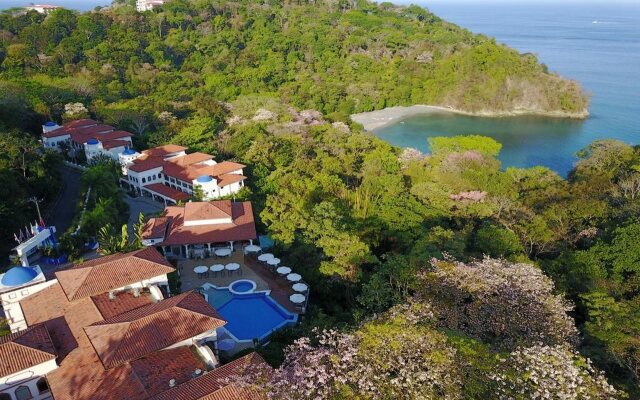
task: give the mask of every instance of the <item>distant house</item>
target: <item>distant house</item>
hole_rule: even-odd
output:
[[[164,4],[165,0],[136,0],[136,8],[138,12],[142,12],[151,10],[155,7],[161,6]]]
[[[185,147],[170,144],[146,150],[139,153],[129,150],[120,154],[120,161],[123,167],[124,181],[131,189],[137,192],[171,204],[186,200],[199,187],[205,200],[215,199],[238,193],[243,186],[246,178],[243,174],[244,165],[228,161],[217,163],[211,155],[199,152],[188,154]]]
[[[109,125],[101,124],[91,119],[82,119],[73,121],[61,126],[53,122],[48,122],[43,125],[42,143],[45,148],[51,148],[60,151],[65,147],[65,143],[75,150],[84,151],[88,161],[99,155],[105,155],[117,161],[122,153],[131,146],[133,134],[127,131],[117,130],[113,127]]]
[[[182,206],[167,206],[161,217],[150,219],[145,226],[142,243],[160,248],[166,256],[190,258],[197,256],[211,255],[216,248],[227,247],[233,249],[235,244],[252,244],[257,237],[252,206],[250,202],[233,202],[229,200],[222,201],[198,202],[189,202]]]
[[[9,322],[13,333],[0,339],[0,399],[67,399],[88,400],[161,398],[192,400],[204,398],[262,398],[260,394],[248,388],[232,383],[251,365],[261,365],[265,362],[256,354],[250,354],[221,367],[213,351],[218,329],[227,323],[199,293],[188,292],[164,299],[167,291],[167,274],[175,270],[153,247],[128,253],[106,256],[57,271],[50,279],[43,281],[39,270],[28,272],[22,267],[1,277],[4,287],[1,298],[12,299]]]
[[[32,5],[24,7],[25,12],[26,11],[35,11],[42,14],[48,14],[55,10],[62,7],[58,6],[45,4],[32,4]]]

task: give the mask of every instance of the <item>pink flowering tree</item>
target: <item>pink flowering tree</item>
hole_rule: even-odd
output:
[[[419,297],[431,303],[437,314],[440,326],[461,331],[501,349],[512,349],[518,346],[541,342],[547,344],[558,344],[567,341],[574,343],[577,338],[577,331],[573,322],[567,313],[572,310],[571,304],[553,293],[553,282],[537,268],[528,264],[516,264],[501,260],[487,258],[481,261],[465,263],[448,260],[431,260],[431,270],[422,274],[419,286]]]
[[[267,389],[271,399],[310,399],[359,398],[420,399],[425,398],[456,399],[461,397],[463,386],[462,374],[455,348],[449,344],[446,336],[436,331],[423,322],[433,321],[433,313],[428,305],[414,304],[397,308],[374,321],[365,324],[354,333],[340,333],[336,331],[324,331],[319,334],[314,345],[308,337],[300,339],[287,349],[285,362],[275,373]]]
[[[610,400],[622,398],[622,394],[609,385],[602,373],[595,370],[588,359],[586,360],[569,347],[565,345],[548,346],[539,344],[531,347],[516,349],[502,360],[491,378],[496,384],[495,394],[497,399],[517,399],[546,400],[559,399]]]

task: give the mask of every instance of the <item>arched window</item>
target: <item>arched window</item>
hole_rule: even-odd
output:
[[[47,380],[43,377],[38,380],[36,385],[40,394],[42,394],[49,391],[50,390],[48,384]]]
[[[142,179],[142,183],[145,183],[146,182],[146,178],[143,177]]]
[[[15,391],[15,396],[17,400],[28,400],[33,399],[33,397],[29,387],[25,386],[19,386]]]

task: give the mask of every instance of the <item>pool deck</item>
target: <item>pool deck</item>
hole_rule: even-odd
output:
[[[292,289],[292,284],[287,279],[274,273],[265,265],[257,261],[256,255],[244,255],[241,250],[237,250],[227,257],[212,257],[201,259],[188,259],[178,261],[178,269],[182,284],[181,288],[183,292],[201,287],[206,282],[218,287],[227,287],[231,282],[242,279],[248,279],[256,282],[256,291],[271,290],[270,296],[288,311],[295,314],[300,314],[302,310],[301,306],[292,303],[288,297],[296,292]],[[231,272],[225,271],[216,273],[210,272],[204,277],[200,277],[192,270],[197,266],[203,265],[208,266],[215,264],[227,264],[233,262],[240,264],[240,270]]]

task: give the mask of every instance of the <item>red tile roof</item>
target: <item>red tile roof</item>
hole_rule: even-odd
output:
[[[128,167],[129,170],[136,172],[143,172],[151,169],[156,168],[163,166],[164,160],[160,157],[155,157],[141,158],[143,157],[133,160],[133,164]]]
[[[217,185],[220,187],[224,187],[233,183],[245,180],[248,177],[238,174],[226,174],[218,177]]]
[[[107,319],[132,310],[155,302],[154,298],[148,290],[141,290],[140,295],[136,297],[131,291],[116,293],[114,299],[109,299],[109,293],[105,293],[90,297],[93,301],[103,318]]]
[[[214,224],[191,226],[184,226],[185,212],[185,206],[170,206],[165,208],[164,217],[168,217],[172,218],[171,226],[169,227],[166,238],[161,244],[166,245],[196,244],[207,243],[215,243],[231,241],[241,241],[253,239],[257,237],[252,207],[250,202],[235,202],[227,201],[214,201],[210,203],[217,204],[225,203],[231,206],[232,212],[232,223]],[[219,204],[218,208],[223,207]]]
[[[103,149],[110,149],[118,147],[122,147],[126,146],[130,144],[130,142],[126,140],[111,140],[102,142]]]
[[[197,152],[189,154],[184,156],[180,157],[171,158],[165,161],[180,166],[184,167],[189,165],[196,164],[213,159],[214,157],[208,154]]]
[[[59,271],[55,274],[69,300],[76,300],[81,298],[100,294],[140,281],[173,272],[174,269],[154,247],[149,247],[124,254],[120,253],[99,258],[76,265],[68,269]]]
[[[150,156],[156,156],[163,157],[170,154],[188,150],[187,147],[171,144],[160,146],[154,148],[148,149],[143,151],[143,154]]]
[[[46,376],[54,398],[58,400],[79,400],[135,399],[147,397],[142,385],[133,373],[130,366],[126,365],[106,371],[83,330],[84,327],[103,319],[90,297],[70,302],[59,284],[54,284],[19,301],[28,325],[43,323],[49,331],[52,341],[58,352],[59,367]]]
[[[162,217],[155,218],[150,218],[145,224],[143,230],[143,239],[163,239],[166,233],[167,228],[170,222],[170,218]]]
[[[141,381],[149,395],[153,396],[170,389],[169,381],[174,379],[177,386],[199,375],[195,374],[196,369],[201,369],[200,373],[206,370],[206,366],[200,358],[195,353],[196,350],[191,346],[184,346],[175,348],[159,351],[131,362],[131,365],[136,375]]]
[[[232,217],[232,205],[231,201],[227,200],[225,201],[197,202],[190,202],[184,205],[184,221],[193,221],[215,219],[227,219]]]
[[[187,199],[191,196],[189,194],[165,185],[160,183],[153,183],[155,184],[145,185],[144,188],[152,191],[157,194],[162,195],[171,199],[175,201],[182,201]]]
[[[10,334],[0,338],[0,377],[8,376],[42,363],[52,360],[56,358],[56,351],[46,328],[44,325],[35,325],[22,331]]]
[[[232,399],[236,400],[251,399],[260,399],[267,398],[256,390],[256,389],[238,382],[241,376],[251,370],[268,372],[270,368],[258,354],[254,352],[233,361],[223,366],[217,368],[204,375],[177,386],[152,398],[154,400],[196,400],[200,399],[215,400]]]
[[[106,369],[113,368],[207,331],[221,327],[226,323],[202,296],[194,292],[188,292],[157,303],[148,305],[93,324],[84,329],[92,344]],[[180,324],[175,323],[180,320]]]
[[[72,400],[143,399],[168,388],[164,385],[152,387],[155,381],[152,376],[141,377],[136,373],[145,367],[140,367],[141,357],[149,357],[154,355],[154,349],[162,344],[149,345],[147,341],[155,341],[157,336],[169,333],[169,337],[182,337],[171,332],[197,331],[193,320],[210,320],[216,319],[204,314],[212,314],[216,311],[198,295],[194,298],[189,293],[146,306],[109,319],[104,326],[114,328],[97,342],[110,344],[115,348],[114,355],[131,355],[137,359],[129,363],[124,363],[106,370],[96,350],[104,348],[99,346],[95,348],[84,328],[95,328],[99,322],[105,323],[91,298],[69,301],[58,282],[53,285],[29,296],[20,302],[26,320],[29,325],[43,323],[49,331],[53,344],[58,351],[59,367],[47,375],[53,397],[57,400]],[[149,325],[137,339],[137,345],[133,348],[131,338],[116,336],[121,325],[132,325],[144,319],[143,315],[156,316],[161,314],[162,318],[156,318],[156,325]],[[184,362],[174,365],[167,360],[167,370],[180,369]],[[155,365],[159,368],[161,362],[155,357],[150,357],[151,368]],[[211,325],[206,324],[198,334],[206,332]],[[180,308],[178,316],[170,310]],[[123,340],[121,345],[116,344],[119,339]],[[159,338],[166,344],[167,339]],[[110,321],[119,321],[112,325]]]

